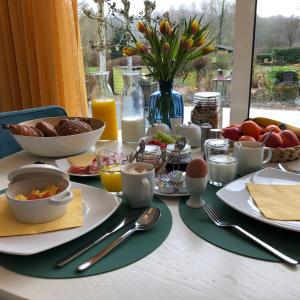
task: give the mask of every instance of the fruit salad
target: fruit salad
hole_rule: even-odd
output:
[[[164,133],[160,131],[157,131],[155,135],[154,135],[152,140],[147,143],[150,145],[154,145],[158,146],[162,149],[166,149],[166,148],[168,144],[174,144],[180,136],[172,136],[168,134]]]
[[[59,191],[59,187],[58,186],[53,184],[46,187],[41,190],[35,189],[33,189],[29,195],[26,195],[20,194],[14,197],[17,200],[34,200],[46,198],[56,195]]]

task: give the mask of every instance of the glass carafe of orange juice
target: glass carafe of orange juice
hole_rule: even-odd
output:
[[[114,140],[118,138],[117,115],[116,102],[110,86],[108,82],[108,78],[109,72],[100,72],[95,74],[94,74],[96,78],[96,82],[92,92],[92,99],[91,103],[92,111],[92,116],[105,122],[106,126],[101,136],[100,140]]]

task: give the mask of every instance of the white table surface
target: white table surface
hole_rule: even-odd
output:
[[[172,214],[173,222],[170,234],[161,246],[145,258],[126,267],[104,274],[74,279],[46,279],[34,278],[17,274],[0,267],[0,299],[21,299],[66,300],[93,299],[110,300],[161,299],[165,300],[180,299],[279,299],[286,300],[300,298],[300,274],[299,267],[292,268],[282,263],[268,262],[237,255],[217,247],[201,239],[188,229],[179,216],[178,205],[178,200],[174,199],[165,200]],[[22,165],[40,160],[51,163],[52,159],[38,158],[22,152],[0,160],[0,189],[6,188],[8,172]]]

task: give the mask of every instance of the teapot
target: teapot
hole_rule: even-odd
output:
[[[199,147],[201,146],[201,131],[199,126],[190,122],[187,123],[189,124],[183,124],[176,127],[175,126],[175,130],[176,134],[183,136],[188,140],[188,142],[192,148]]]

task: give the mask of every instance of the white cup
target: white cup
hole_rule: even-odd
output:
[[[242,176],[256,171],[262,168],[263,165],[271,161],[272,153],[272,149],[267,147],[262,147],[262,143],[254,141],[241,141],[239,142],[235,142],[234,147],[234,155],[237,161],[237,173]],[[267,157],[264,161],[264,154],[267,150]]]
[[[122,166],[121,170],[122,184],[122,190],[128,202],[127,204],[133,208],[137,208],[149,206],[152,200],[154,187],[155,170],[152,164],[141,162],[136,162],[138,163],[133,163]]]

